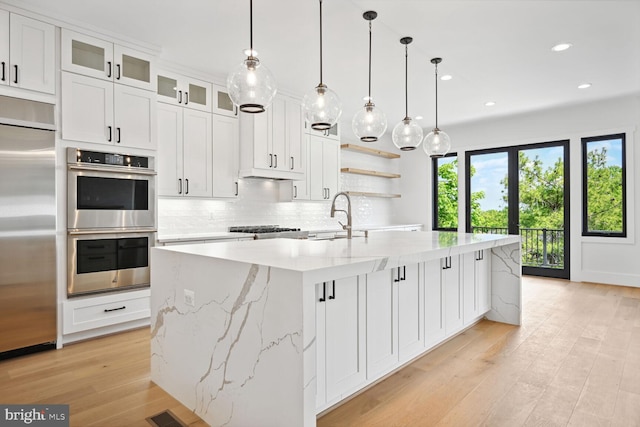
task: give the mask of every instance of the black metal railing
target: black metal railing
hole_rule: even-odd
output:
[[[559,269],[564,269],[564,229],[532,228],[520,228],[520,234],[522,242],[522,266],[528,266]],[[473,233],[498,234],[508,234],[508,228],[473,226]]]

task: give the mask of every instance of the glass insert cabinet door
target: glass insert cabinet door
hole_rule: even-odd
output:
[[[212,112],[211,101],[211,84],[204,81],[194,79],[170,72],[162,70],[158,72],[157,83],[157,99],[161,102],[177,105],[196,110],[208,112]]]
[[[213,85],[214,95],[214,113],[233,117],[237,117],[238,113],[238,109],[233,103],[230,98],[226,87],[219,85]]]
[[[62,69],[68,71],[104,80],[111,81],[148,90],[153,90],[155,85],[155,74],[153,57],[149,54],[80,33],[62,29]]]

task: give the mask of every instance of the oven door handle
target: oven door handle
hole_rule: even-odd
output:
[[[97,229],[75,230],[68,230],[68,235],[72,236],[75,235],[106,234],[110,234],[141,233],[146,233],[157,232],[157,229],[153,228],[139,228],[135,229]]]
[[[116,173],[134,174],[143,175],[157,175],[157,172],[152,170],[146,170],[142,169],[138,170],[134,168],[125,168],[127,167],[119,168],[113,168],[102,166],[94,166],[96,167],[88,166],[79,166],[71,164],[72,165],[68,165],[68,170],[91,171],[107,172]]]

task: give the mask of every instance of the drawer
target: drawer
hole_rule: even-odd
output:
[[[68,300],[63,303],[63,335],[103,327],[150,317],[150,290],[145,290],[105,295]]]

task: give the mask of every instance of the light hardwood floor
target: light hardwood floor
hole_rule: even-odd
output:
[[[567,426],[640,426],[640,289],[525,277],[523,283],[524,317],[522,327],[483,321],[318,420],[318,426]],[[206,426],[197,416],[150,382],[148,329],[143,329],[67,346],[63,349],[0,362],[0,403],[70,403],[71,426],[148,426],[145,418],[168,408],[190,426]]]

